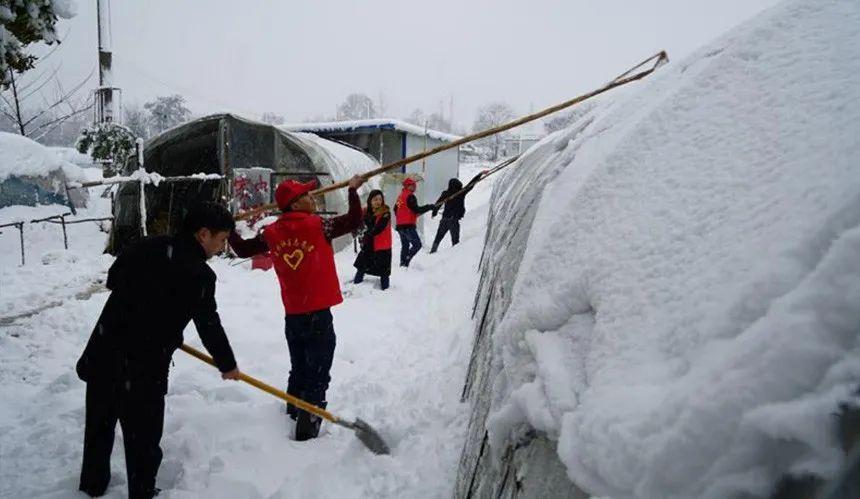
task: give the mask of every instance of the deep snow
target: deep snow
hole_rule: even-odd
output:
[[[321,438],[303,444],[290,440],[293,429],[279,401],[244,384],[222,381],[213,369],[177,351],[173,359],[163,442],[165,456],[158,480],[164,498],[307,497],[450,497],[465,426],[466,406],[459,399],[473,327],[469,319],[491,181],[469,194],[461,244],[452,250],[447,239],[437,254],[420,253],[406,272],[394,267],[391,289],[382,292],[373,276],[360,285],[344,284],[345,303],[333,309],[338,340],[329,395],[329,410],[346,418],[361,417],[379,429],[392,447],[391,456],[374,456],[347,430],[325,424]],[[0,235],[4,251],[0,254],[4,317],[56,299],[64,303],[0,328],[0,444],[0,497],[75,497],[82,444],[84,386],[72,370],[107,295],[104,291],[80,300],[73,296],[104,276],[111,259],[94,251],[103,241],[103,235],[89,234],[91,245],[75,244],[82,236],[71,230],[72,249],[43,263],[36,254],[23,269],[7,250],[7,234]],[[214,259],[211,264],[218,276],[217,297],[221,316],[242,370],[278,386],[284,385],[289,363],[283,332],[283,312],[275,276],[226,259]],[[126,496],[121,434],[118,428],[112,465],[113,477],[108,497]],[[336,256],[341,282],[350,281],[354,274],[352,249],[347,249]],[[186,332],[186,342],[200,346],[192,324]],[[6,301],[10,277],[16,288],[13,300]],[[462,177],[469,180],[479,167],[463,168]]]
[[[487,273],[515,272],[509,307],[495,307],[492,358],[493,394],[487,429],[496,456],[523,435],[523,427],[537,429],[557,442],[557,451],[570,479],[589,493],[616,497],[699,497],[766,496],[784,473],[833,475],[843,460],[833,432],[838,403],[849,399],[860,378],[860,85],[860,7],[856,1],[791,1],[763,13],[683,61],[664,68],[637,90],[543,141],[499,180],[491,236],[484,265]],[[505,285],[489,282],[483,300],[507,299]],[[511,236],[511,226],[528,232],[522,247]],[[537,202],[533,221],[520,219]]]
[[[16,134],[5,132],[0,132],[0,183],[11,176],[46,177],[57,169],[62,170],[68,180],[73,181],[83,180],[85,174],[82,168],[64,159],[50,148],[44,146],[26,137]]]

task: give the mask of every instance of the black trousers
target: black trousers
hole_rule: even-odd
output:
[[[160,444],[163,429],[164,411],[164,393],[160,387],[145,386],[141,387],[134,383],[125,381],[115,382],[92,381],[87,383],[85,431],[83,458],[80,480],[80,489],[92,495],[102,495],[107,488],[110,480],[110,459],[114,441],[116,422],[120,423],[123,433],[126,461],[129,498],[133,499],[154,497],[156,475],[162,459]]]
[[[329,308],[305,314],[285,315],[285,334],[290,354],[291,369],[289,374],[287,392],[315,405],[324,405],[326,392],[330,381],[330,373],[336,342],[332,315]]]
[[[440,222],[432,245],[431,252],[435,252],[446,234],[446,233],[450,232],[452,243],[452,245],[456,245],[459,243],[460,233],[460,219],[443,217]]]
[[[408,266],[413,257],[418,253],[422,246],[422,242],[415,226],[408,227],[402,227],[397,229],[401,241],[400,264],[402,266]]]
[[[380,287],[383,291],[388,288],[390,284],[390,280],[388,275],[380,276]],[[353,283],[358,284],[362,283],[364,279],[365,275],[364,271],[358,270],[353,280]]]

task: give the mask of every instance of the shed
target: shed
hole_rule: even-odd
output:
[[[298,123],[278,126],[281,130],[309,132],[322,137],[350,144],[376,158],[380,164],[387,164],[459,139],[459,136],[418,126],[396,119],[381,118],[377,119],[312,123]],[[459,151],[455,148],[401,167],[400,173],[418,175],[423,179],[416,193],[420,203],[434,202],[448,184],[448,179],[459,177]],[[392,205],[399,192],[399,186],[395,181],[383,182],[383,188],[388,205]]]
[[[379,166],[373,158],[357,149],[312,135],[285,131],[271,125],[228,114],[214,114],[180,125],[150,139],[144,146],[144,166],[146,171],[164,176],[187,176],[200,173],[223,175],[223,179],[150,184],[145,187],[147,234],[174,234],[191,203],[202,201],[215,201],[224,203],[234,211],[251,207],[245,203],[249,198],[243,195],[248,184],[247,180],[252,177],[255,191],[263,193],[263,198],[254,197],[253,204],[272,201],[273,186],[287,177],[301,181],[317,180],[323,186]],[[112,250],[116,252],[140,237],[140,186],[129,182],[118,189],[114,212],[115,217]],[[320,210],[341,213],[347,210],[346,191],[338,190],[325,195]],[[137,158],[131,158],[124,168],[124,174],[130,174],[138,169]],[[345,246],[345,241],[338,241],[336,247]],[[368,192],[373,184],[361,189]]]

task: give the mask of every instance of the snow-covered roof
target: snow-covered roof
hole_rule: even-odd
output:
[[[289,132],[291,136],[309,147],[315,147],[322,151],[329,159],[328,163],[333,177],[338,180],[345,180],[355,175],[365,173],[380,166],[378,162],[368,154],[347,145],[320,137],[312,133],[296,132]]]
[[[0,181],[4,181],[11,176],[46,177],[60,168],[69,180],[85,180],[85,175],[81,168],[60,158],[54,151],[26,137],[12,133],[0,132]]]
[[[389,118],[341,121],[308,123],[296,123],[277,125],[280,129],[289,131],[312,132],[321,132],[356,131],[366,129],[392,129],[419,136],[425,136],[425,128],[401,120]],[[447,142],[452,142],[460,139],[460,136],[432,129],[426,129],[426,136],[435,139]]]
[[[76,149],[72,147],[48,147],[49,150],[53,152],[62,160],[81,166],[90,166],[96,163],[90,155],[81,153]]]
[[[319,164],[328,169],[333,181],[340,181],[348,179],[355,175],[365,173],[380,166],[378,162],[371,156],[350,146],[309,133],[282,131],[308,151],[317,151],[324,159]],[[347,192],[344,188],[329,192],[325,196],[327,209],[343,213],[348,210],[348,203]],[[378,178],[371,178],[359,189],[359,193],[362,198],[372,190],[378,188],[379,182]]]

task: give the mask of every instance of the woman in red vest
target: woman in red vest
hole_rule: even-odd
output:
[[[372,190],[368,197],[364,217],[365,230],[360,251],[353,265],[358,269],[353,282],[357,284],[363,281],[365,274],[380,276],[380,286],[383,291],[389,287],[389,278],[391,271],[392,244],[391,221],[390,208],[384,203],[384,196],[382,190]]]
[[[275,195],[276,202],[283,213],[254,239],[244,240],[233,232],[228,240],[238,256],[247,257],[269,252],[279,280],[285,313],[285,332],[291,360],[287,391],[291,394],[320,407],[326,407],[325,395],[330,381],[330,373],[336,340],[330,307],[343,302],[331,242],[335,238],[352,232],[361,224],[362,210],[356,189],[364,182],[359,175],[349,180],[349,210],[347,214],[327,219],[315,215],[316,207],[313,197],[308,193],[316,187],[316,182],[302,183],[290,179],[278,185]],[[301,441],[318,436],[321,419],[288,404],[287,412],[293,419],[297,419],[295,438]]]
[[[401,240],[400,267],[407,267],[412,259],[423,246],[417,230],[417,218],[422,214],[432,210],[435,205],[418,205],[417,199],[414,193],[418,184],[413,178],[405,178],[403,182],[403,188],[395,205],[396,227]]]

